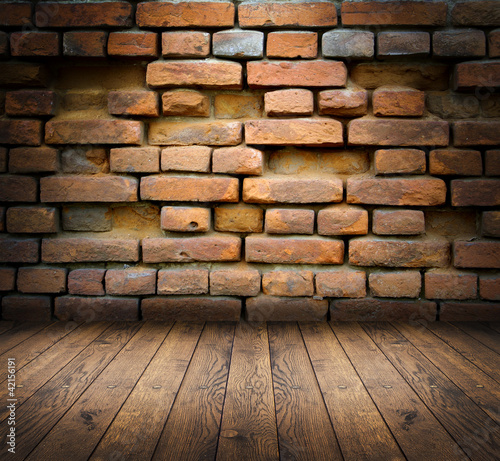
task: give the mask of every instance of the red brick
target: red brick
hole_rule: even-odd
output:
[[[493,301],[500,301],[500,276],[480,276],[479,281],[479,286],[480,294],[481,298]]]
[[[427,32],[412,32],[404,31],[402,32],[379,32],[377,35],[377,58],[383,58],[400,57],[402,56],[415,58],[427,56],[430,54],[430,34]]]
[[[22,293],[60,293],[66,291],[66,280],[67,270],[62,268],[51,268],[29,267],[22,267],[18,269],[17,284],[18,291]]]
[[[96,206],[92,204],[88,206],[62,206],[62,221],[63,229],[69,231],[103,232],[110,231],[113,226],[112,217],[113,219],[111,208],[104,206]]]
[[[268,179],[262,178],[245,178],[243,182],[243,201],[249,203],[319,203],[338,202],[342,201],[342,180],[338,179],[294,179],[272,178]]]
[[[104,285],[104,278],[106,270],[104,269],[77,269],[71,271],[68,276],[68,291],[70,294],[79,295],[102,296],[105,294]]]
[[[314,224],[315,214],[314,210],[294,209],[266,209],[265,226],[265,232],[273,234],[314,234]]]
[[[145,176],[141,178],[141,200],[175,201],[226,202],[238,202],[239,196],[238,179],[226,177],[209,178],[199,177],[190,177],[184,176],[178,177],[162,176]]]
[[[0,147],[0,172],[4,173],[5,172],[7,171],[7,158],[8,160],[7,152],[7,148],[3,147]]]
[[[25,296],[14,295],[3,297],[2,302],[2,319],[26,322],[46,322],[51,320],[51,299],[47,296]]]
[[[373,109],[374,114],[378,116],[422,116],[425,108],[425,93],[421,91],[411,88],[396,86],[384,86],[375,90],[372,97]]]
[[[369,276],[369,283],[372,296],[379,297],[402,298],[418,298],[421,291],[421,274],[417,271],[404,271],[400,272],[372,273]]]
[[[314,108],[314,98],[313,94],[310,90],[302,89],[284,89],[265,93],[264,98],[266,116],[300,115],[312,115]]]
[[[163,93],[162,98],[162,106],[164,115],[207,117],[210,115],[210,100],[208,96],[196,91],[173,91]]]
[[[462,29],[457,30],[437,31],[433,33],[433,55],[441,57],[463,57],[468,56],[481,57],[486,55],[486,39],[485,34],[482,30]]]
[[[159,101],[157,93],[152,91],[110,91],[108,94],[108,110],[111,115],[131,115],[151,117],[155,117],[159,116]]]
[[[35,63],[15,62],[2,62],[2,72],[0,75],[0,86],[5,87],[24,87],[28,86],[35,87],[46,87],[50,82],[50,72],[48,67],[44,65]]]
[[[355,145],[399,146],[447,146],[449,141],[449,129],[448,122],[437,120],[386,120],[364,119],[356,119],[348,123],[348,145]]]
[[[351,240],[349,243],[349,261],[351,265],[360,266],[403,267],[444,267],[448,265],[450,257],[450,247],[449,243],[445,241],[423,240],[410,241],[398,240],[380,240],[364,239],[362,240]]]
[[[447,4],[443,2],[401,1],[365,1],[361,2],[343,2],[341,8],[342,22],[343,26],[358,25],[405,25],[428,26],[442,26],[446,25],[447,11]]]
[[[218,295],[255,296],[259,295],[261,284],[261,276],[258,270],[212,270],[210,273],[210,292],[211,296]]]
[[[476,298],[477,294],[477,275],[473,274],[461,274],[451,273],[453,274],[428,272],[425,275],[425,297],[428,299],[452,299],[463,300]]]
[[[313,32],[300,31],[298,32],[284,31],[282,32],[272,32],[267,35],[267,56],[271,58],[284,58],[288,59],[299,58],[316,58],[318,51],[318,38],[317,33]]]
[[[141,144],[143,136],[143,123],[138,121],[120,120],[56,120],[47,122],[45,129],[45,142],[48,144]]]
[[[72,31],[70,32],[65,32],[63,38],[63,52],[65,56],[80,57],[106,57],[107,39],[108,35],[107,32],[101,31]]]
[[[378,210],[374,210],[373,215],[373,233],[377,235],[416,235],[425,233],[425,223],[424,212],[419,210],[396,210],[392,211]]]
[[[335,240],[320,238],[276,238],[256,237],[252,236],[245,239],[246,253],[245,257],[247,262],[282,264],[342,264],[344,253],[344,242],[339,240]]]
[[[500,176],[500,150],[489,150],[485,152],[485,176]]]
[[[39,241],[34,239],[24,239],[2,238],[0,240],[0,262],[5,263],[37,263],[39,260]]]
[[[59,55],[59,34],[55,32],[13,32],[10,37],[11,56],[17,56],[55,57]]]
[[[319,114],[340,116],[341,117],[354,117],[366,115],[368,108],[368,91],[361,89],[344,89],[340,90],[326,90],[319,93],[318,98]]]
[[[7,231],[10,233],[54,233],[58,232],[59,222],[58,212],[56,208],[42,207],[36,206],[38,207],[10,207],[7,211],[6,215],[7,221]]]
[[[241,253],[241,239],[237,237],[195,237],[191,238],[146,238],[142,240],[143,256],[144,263],[170,262],[195,262],[193,261],[206,262],[239,261]]]
[[[2,267],[0,270],[0,291],[13,291],[15,288],[16,272],[16,268]]]
[[[495,0],[482,0],[484,1],[462,2],[458,2],[454,6],[451,12],[451,17],[453,25],[486,26],[496,26],[500,25],[500,8],[498,2]]]
[[[374,158],[376,175],[391,174],[424,174],[426,170],[426,155],[424,151],[416,149],[383,149],[375,151]]]
[[[480,110],[479,100],[473,95],[467,94],[460,94],[445,92],[428,92],[426,95],[426,102],[427,110],[443,119],[464,119],[478,117]]]
[[[339,61],[330,61],[319,60],[315,61],[261,61],[249,62],[247,65],[247,80],[250,88],[260,88],[282,86],[309,87],[342,87],[346,85],[347,77],[347,72],[345,64]]]
[[[170,147],[162,149],[161,158],[161,171],[181,171],[204,172],[210,172],[211,162],[211,158],[213,149],[205,146],[189,146],[185,147]]]
[[[451,202],[452,206],[496,206],[500,205],[500,180],[492,179],[478,179],[476,180],[455,180],[451,181]]]
[[[68,146],[64,148],[61,153],[61,170],[64,173],[79,174],[84,174],[109,173],[109,166],[108,155],[106,149],[89,145],[85,145],[83,146]]]
[[[432,175],[454,175],[477,176],[481,176],[482,172],[482,160],[480,151],[470,150],[464,150],[452,149],[448,150],[444,149],[430,151],[429,158],[429,173]]]
[[[368,233],[368,212],[365,210],[357,207],[345,206],[341,205],[320,210],[318,214],[318,235],[364,235]]]
[[[358,298],[362,298],[366,296],[366,274],[362,271],[351,271],[344,270],[338,271],[320,272],[316,273],[315,280],[316,291],[318,296],[340,298],[338,297]]]
[[[230,119],[253,118],[259,118],[262,114],[263,107],[262,96],[253,94],[249,95],[241,94],[216,94],[214,99],[215,117],[218,119]]]
[[[500,237],[500,211],[484,211],[482,214],[482,222],[481,226],[482,230],[482,236]]]
[[[141,303],[142,315],[143,320],[164,321],[171,322],[175,321],[186,322],[220,322],[227,321],[236,322],[240,320],[242,305],[242,301],[239,299],[222,297],[158,297],[143,299]]]
[[[0,120],[0,143],[12,145],[19,145],[38,146],[41,144],[42,132],[42,122],[38,120]]]
[[[114,148],[110,150],[110,171],[123,173],[127,172],[131,173],[140,172],[147,172],[154,173],[160,171],[160,149],[156,147],[146,147],[128,148]]]
[[[241,146],[235,146],[237,147],[218,148],[214,149],[212,157],[212,171],[215,173],[224,173],[250,175],[260,175],[263,173],[264,165],[264,153],[261,151],[253,148]]]
[[[148,64],[147,69],[147,75],[146,79],[149,86],[155,88],[200,86],[205,88],[222,89],[241,89],[243,84],[242,67],[240,63],[224,61],[209,60],[211,61],[158,61]]]
[[[0,178],[0,202],[37,202],[38,184],[36,179],[32,177],[26,176],[2,175]]]
[[[495,269],[500,268],[500,242],[488,241],[469,242],[467,241],[454,241],[454,266],[460,268],[488,268]]]
[[[438,211],[425,211],[426,225],[426,232],[431,235],[436,235],[444,237],[459,238],[471,238],[476,236],[476,212],[471,210],[463,211],[438,210]]]
[[[210,34],[205,32],[199,32],[191,31],[187,32],[181,31],[177,31],[173,32],[162,32],[162,55],[166,57],[205,57],[209,55],[210,51]]]
[[[137,57],[142,58],[152,58],[157,57],[159,53],[158,42],[158,34],[151,32],[111,32],[109,35],[107,48],[109,56]]]
[[[457,121],[453,123],[453,136],[455,146],[470,146],[489,145],[494,146],[500,144],[500,121],[492,121]]]
[[[314,293],[314,285],[313,283],[314,275],[312,271],[273,271],[262,274],[262,290],[265,295],[290,297],[305,296],[312,296]]]
[[[14,173],[29,173],[52,172],[56,172],[59,168],[59,157],[58,152],[56,149],[45,147],[20,147],[10,149],[9,154],[9,172]]]
[[[490,92],[493,89],[500,87],[500,62],[496,61],[483,61],[481,62],[466,62],[457,64],[455,68],[453,86],[455,90],[460,90],[477,91],[477,88],[488,88]]]
[[[5,110],[8,115],[22,116],[54,115],[56,107],[56,96],[55,92],[46,90],[20,90],[8,92],[6,95]]]
[[[198,2],[183,1],[179,2],[142,2],[137,5],[136,22],[139,27],[180,27],[184,28],[195,27],[220,27],[233,26],[235,13],[235,6],[230,2]]]
[[[128,269],[124,270],[114,269],[108,269],[106,272],[105,279],[106,293],[113,295],[141,295],[156,294],[156,277],[157,271],[154,269]]]
[[[373,179],[363,179],[347,178],[347,203],[386,205],[409,206],[434,206],[444,204],[446,199],[446,184],[442,180],[433,178],[419,179],[398,179],[394,178],[386,179],[379,178]]]
[[[210,230],[211,224],[211,214],[210,209],[206,208],[184,207],[162,207],[161,214],[161,227],[163,230],[177,232],[206,232]]]
[[[251,322],[276,321],[325,321],[328,310],[328,301],[309,298],[284,298],[261,295],[246,300],[246,321]]]
[[[139,320],[139,298],[111,298],[105,297],[101,298],[85,297],[68,297],[55,297],[55,305],[54,314],[58,320],[65,321],[85,322],[100,321],[135,321]]]
[[[50,1],[46,2],[41,2],[36,5],[35,13],[36,27],[97,27],[106,26],[129,27],[133,25],[132,17],[133,9],[131,4],[125,1],[95,2],[81,3],[65,3]]]
[[[205,269],[187,269],[185,270],[160,270],[158,273],[158,294],[169,295],[200,294],[204,294],[208,293],[208,289],[209,271]]]
[[[486,321],[493,322],[497,322],[500,314],[500,303],[469,303],[447,302],[441,303],[440,316],[440,320],[444,322],[459,322],[463,321],[470,322],[482,322]]]
[[[392,321],[399,321],[415,323],[423,320],[427,322],[436,320],[437,312],[437,306],[435,302],[417,301],[403,301],[371,299],[364,299],[360,300],[335,300],[331,303],[330,310],[330,315],[332,321]]]
[[[55,239],[42,239],[42,261],[46,263],[66,263],[89,262],[104,262],[108,261],[121,262],[135,262],[139,260],[139,241],[132,239],[109,239],[87,238],[55,238]]]
[[[243,233],[254,232],[258,233],[262,232],[263,224],[263,210],[259,208],[248,206],[243,206],[237,205],[235,206],[226,206],[214,208],[215,225],[214,226],[215,230],[221,232],[239,232]]]
[[[130,202],[137,201],[138,179],[132,178],[108,175],[110,176],[51,176],[45,177],[40,179],[41,199],[42,202]]]
[[[500,29],[496,29],[488,33],[488,41],[489,57],[492,58],[496,58],[500,57]]]
[[[26,26],[31,24],[32,12],[32,4],[28,2],[6,2],[2,4],[2,14],[0,17],[0,26]]]

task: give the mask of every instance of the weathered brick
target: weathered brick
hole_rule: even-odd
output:
[[[314,98],[313,94],[310,90],[302,89],[286,89],[266,93],[264,97],[264,102],[266,115],[271,116],[294,115],[312,115],[314,108]]]
[[[143,147],[139,148],[115,148],[110,150],[110,170],[113,172],[150,172],[152,173],[160,171],[160,149],[155,147]]]
[[[59,167],[59,157],[58,152],[56,149],[45,147],[21,147],[9,149],[9,173],[29,173],[52,172],[56,172]]]
[[[362,298],[366,296],[366,275],[364,271],[349,271],[343,270],[341,271],[336,271],[320,272],[316,273],[315,280],[316,291],[318,296],[340,298],[340,297],[357,298]]]
[[[208,96],[202,93],[195,91],[174,91],[162,93],[162,106],[164,115],[207,117],[210,115],[210,100]]]
[[[151,32],[110,32],[108,40],[107,49],[109,57],[110,56],[137,57],[142,59],[147,58],[153,58],[157,57],[159,53],[158,42],[158,34]]]
[[[464,2],[457,2],[454,6],[451,12],[451,17],[453,25],[484,26],[496,26],[500,25],[500,10],[498,2],[495,0],[482,0],[484,1]]]
[[[68,290],[69,294],[79,295],[102,296],[105,294],[104,285],[104,278],[106,270],[104,269],[77,269],[70,271],[68,278]]]
[[[239,198],[239,194],[238,179],[226,177],[209,178],[199,177],[189,177],[183,176],[179,177],[163,176],[143,176],[141,179],[141,200],[178,201],[223,202],[238,202]]]
[[[338,146],[343,145],[343,132],[342,125],[338,120],[322,119],[301,119],[279,120],[253,120],[245,122],[245,139],[248,144],[291,145]]]
[[[15,120],[0,120],[0,143],[11,145],[19,145],[38,146],[41,144],[42,132],[42,122],[38,120],[21,120],[17,119]]]
[[[416,235],[425,233],[425,223],[424,212],[419,210],[374,210],[373,215],[373,222],[372,229],[374,234],[379,235]]]
[[[262,274],[262,290],[265,295],[290,297],[305,296],[312,296],[314,293],[314,275],[312,271],[273,271]]]
[[[449,142],[449,129],[448,122],[437,120],[386,120],[364,119],[357,119],[350,122],[348,126],[348,145],[355,145],[403,146],[427,145],[425,146],[446,146]]]
[[[59,220],[56,208],[48,207],[12,207],[8,208],[6,215],[7,221],[7,231],[10,233],[54,233],[58,232],[58,226]]]
[[[479,289],[481,298],[493,301],[500,301],[500,276],[489,276],[479,276]]]
[[[7,148],[3,147],[0,147],[0,172],[2,172],[3,173],[7,171],[8,158],[7,151],[8,153]]]
[[[259,295],[261,284],[261,276],[258,270],[212,270],[210,273],[210,292],[211,296],[218,295],[255,296]]]
[[[6,32],[0,31],[0,57],[7,57],[9,54],[10,45],[9,36]]]
[[[161,214],[161,228],[164,230],[176,232],[206,232],[210,230],[211,224],[211,216],[210,209],[206,208],[186,207],[162,207]]]
[[[451,202],[452,206],[496,206],[500,205],[500,180],[492,179],[478,179],[476,180],[455,180],[451,181]]]
[[[289,31],[282,31],[278,32],[270,32],[267,36],[267,44],[266,53],[269,58],[284,58],[288,59],[299,58],[316,58],[318,53],[318,40],[317,33],[313,32],[299,31],[295,32]]]
[[[177,31],[173,32],[162,32],[162,55],[166,57],[205,57],[209,55],[210,51],[210,34],[205,32],[199,32],[191,31],[187,32],[181,31]]]
[[[110,176],[50,176],[41,178],[40,183],[40,196],[42,202],[130,202],[137,201],[138,179],[132,178],[108,175]]]
[[[446,197],[446,184],[442,180],[433,178],[419,179],[398,179],[394,178],[386,179],[379,178],[373,179],[365,179],[347,178],[347,203],[373,204],[380,205],[421,206],[435,206],[445,203]]]
[[[107,32],[101,31],[71,31],[69,32],[65,32],[63,38],[63,52],[65,56],[78,57],[106,57],[107,41],[108,36]]]
[[[215,230],[221,232],[239,232],[243,233],[254,232],[261,233],[263,226],[263,210],[256,207],[235,205],[237,206],[232,206],[216,207],[214,210],[215,226]]]
[[[96,109],[98,110],[105,109],[107,104],[107,91],[103,89],[68,89],[62,97],[62,109],[70,112],[91,109]]]
[[[319,114],[326,115],[331,115],[343,117],[356,117],[366,115],[368,110],[368,91],[361,89],[344,89],[340,90],[329,90],[321,91],[318,95],[318,100]]]
[[[382,240],[364,239],[362,240],[351,240],[349,243],[349,261],[351,265],[360,266],[405,267],[443,267],[448,265],[450,253],[450,247],[449,243],[445,241],[429,240],[406,241],[402,240]]]
[[[113,225],[111,209],[108,207],[91,205],[93,206],[66,206],[62,207],[62,221],[63,229],[69,231],[100,232],[110,231],[112,229]]]
[[[500,29],[496,29],[488,33],[488,41],[489,57],[492,58],[496,58],[500,57]]]
[[[243,201],[249,203],[319,203],[338,202],[342,201],[343,188],[341,179],[303,179],[245,178],[243,182]]]
[[[54,314],[58,320],[65,321],[85,322],[100,321],[135,321],[139,320],[139,298],[118,298],[104,297],[100,298],[92,297],[77,297],[67,296],[55,298]]]
[[[444,210],[440,210],[436,211],[425,211],[426,225],[426,232],[431,235],[436,235],[444,237],[459,238],[471,238],[476,236],[476,212],[471,210],[467,211],[462,210],[458,211]]]
[[[246,321],[251,322],[276,321],[325,321],[328,310],[328,301],[309,298],[274,297],[270,296],[261,295],[253,298],[247,299],[246,304]]]
[[[139,27],[180,27],[184,28],[195,27],[220,27],[233,26],[235,13],[235,6],[230,2],[215,2],[211,1],[194,3],[189,1],[182,1],[180,2],[142,2],[137,5],[136,22]]]
[[[314,224],[315,214],[314,210],[294,209],[266,209],[265,224],[265,232],[272,234],[314,234]]]
[[[148,85],[154,88],[171,87],[176,87],[199,86],[206,88],[221,89],[241,89],[243,84],[242,75],[242,64],[234,62],[210,60],[211,61],[158,61],[148,64],[146,77]]]
[[[468,322],[497,322],[500,311],[500,303],[470,303],[448,302],[443,302],[440,306],[440,320],[444,322],[459,322],[463,321]]]
[[[209,271],[205,269],[187,269],[185,270],[160,270],[158,273],[158,294],[169,295],[200,294],[204,294],[208,293],[208,289]]]
[[[225,30],[214,33],[212,37],[212,48],[214,56],[228,58],[248,59],[255,58],[262,58],[264,47],[264,33],[257,31]]]
[[[241,252],[241,239],[237,237],[227,237],[204,237],[182,238],[146,238],[142,240],[143,256],[144,263],[170,262],[191,262],[198,261],[202,262],[231,261],[239,261]]]
[[[26,26],[31,24],[32,10],[33,5],[28,2],[19,2],[8,2],[2,3],[2,14],[0,17],[0,26]]]
[[[159,102],[157,92],[149,91],[110,91],[108,94],[108,110],[111,115],[133,115],[151,117],[157,117],[159,114]]]
[[[472,118],[479,115],[479,100],[473,95],[466,95],[437,92],[428,92],[426,95],[426,105],[428,110],[443,119],[455,119]]]
[[[466,62],[457,64],[455,68],[453,86],[455,90],[475,91],[478,88],[483,88],[494,89],[500,87],[500,62],[496,61],[482,61],[480,62]]]
[[[438,149],[430,152],[429,157],[429,173],[432,175],[453,175],[480,176],[482,173],[482,160],[480,151],[470,150],[449,149],[451,150]]]
[[[42,261],[46,263],[66,263],[89,262],[104,262],[108,261],[123,262],[135,262],[139,260],[139,241],[132,239],[109,239],[87,238],[54,238],[54,239],[42,239]]]
[[[320,210],[318,214],[318,235],[364,235],[368,233],[368,212],[365,210],[357,207],[345,206],[342,205]]]
[[[51,268],[29,267],[22,267],[18,269],[17,282],[17,288],[20,293],[60,293],[66,291],[66,280],[67,270],[63,268]]]
[[[372,97],[373,109],[374,114],[378,116],[422,116],[425,108],[425,93],[421,91],[410,88],[398,86],[384,86],[375,90]]]
[[[500,150],[489,150],[485,152],[485,176],[500,176]]]
[[[482,236],[500,237],[500,211],[484,211],[482,214],[482,221],[481,225],[482,231]]]
[[[38,187],[38,183],[35,178],[28,176],[6,175],[0,175],[0,202],[37,202]]]
[[[154,269],[128,269],[124,270],[114,269],[107,269],[105,277],[106,294],[117,295],[139,295],[156,294],[156,277],[157,271]]]
[[[112,207],[113,228],[119,232],[117,233],[125,232],[130,236],[134,236],[141,238],[147,235],[160,235],[164,234],[160,230],[160,207],[156,205],[148,203],[141,203],[137,204],[126,204],[116,205]]]
[[[251,262],[279,264],[342,264],[344,253],[344,242],[339,240],[335,240],[323,238],[276,238],[256,237],[252,236],[245,239],[246,253],[245,257],[247,262]]]
[[[4,267],[0,267],[0,291],[13,291],[15,288],[16,272],[16,268]]]
[[[3,87],[24,87],[28,86],[35,87],[44,87],[48,85],[50,81],[50,69],[45,65],[36,63],[14,62],[2,62],[2,72],[0,75],[0,85]]]
[[[263,106],[262,96],[253,94],[249,95],[241,94],[217,94],[214,101],[215,117],[221,119],[259,118],[262,114]]]
[[[428,299],[455,299],[459,300],[472,299],[476,298],[477,294],[477,282],[478,278],[476,274],[443,273],[427,272],[425,275],[425,297]]]
[[[345,64],[339,61],[331,61],[317,60],[315,61],[262,61],[248,62],[247,67],[247,80],[250,88],[260,88],[281,86],[304,87],[345,87],[347,79],[347,72]]]
[[[242,305],[242,301],[239,299],[222,297],[158,297],[143,299],[141,303],[142,316],[143,320],[164,321],[171,322],[175,321],[194,322],[207,322],[205,321],[218,322],[227,321],[236,322],[240,320]]]
[[[0,238],[0,262],[5,263],[37,263],[39,260],[39,241],[35,239],[15,239],[6,237],[8,238]]]
[[[61,151],[61,170],[63,173],[78,174],[86,174],[109,173],[109,163],[106,149],[92,146],[94,145],[78,145],[76,146],[68,146]]]
[[[13,295],[3,297],[2,302],[2,319],[26,322],[46,322],[51,320],[51,300],[49,296],[27,296]]]
[[[491,268],[493,269],[500,268],[500,242],[492,241],[479,241],[475,242],[461,241],[454,241],[454,266],[460,268]]]
[[[5,110],[8,115],[22,116],[54,115],[56,107],[56,96],[55,92],[46,90],[18,90],[16,91],[11,91],[6,93]]]
[[[368,59],[374,57],[374,33],[369,31],[334,30],[324,33],[322,39],[322,49],[324,57],[328,57],[358,59]]]
[[[161,150],[161,171],[181,171],[204,172],[210,172],[211,158],[213,149],[205,146],[191,146],[187,147],[169,147]]]
[[[54,32],[44,32],[33,31],[29,32],[15,32],[10,35],[10,41],[11,55],[15,56],[50,57],[54,57],[59,55],[59,44],[60,38],[58,33]]]
[[[212,172],[217,173],[241,174],[248,175],[260,175],[263,173],[264,165],[264,153],[258,149],[242,146],[235,146],[237,147],[218,148],[214,149],[212,157]]]
[[[377,35],[377,57],[382,58],[401,57],[401,56],[414,58],[428,56],[430,53],[430,34],[427,32],[405,32],[379,32]]]
[[[371,295],[377,297],[402,298],[415,298],[419,297],[421,289],[421,275],[419,271],[400,271],[396,272],[374,273],[369,274],[369,283]]]
[[[457,121],[453,123],[453,137],[455,146],[461,147],[464,146],[489,145],[494,146],[500,144],[500,121]]]
[[[222,122],[195,122],[197,123],[185,122],[156,121],[149,124],[149,143],[155,145],[174,145],[178,146],[197,145],[209,145],[218,146],[237,145],[241,143],[242,139],[242,126],[241,122],[234,121]]]
[[[6,207],[2,207],[4,206],[0,207],[0,232],[5,232],[6,225],[5,223]]]
[[[485,34],[482,30],[464,29],[457,30],[437,31],[433,33],[433,52],[434,56],[445,57],[467,57],[465,56],[481,57],[486,54],[486,39]]]
[[[488,88],[484,89],[479,88],[474,92],[478,92],[478,99],[480,99],[481,113],[484,117],[492,118],[500,117],[500,95],[492,93],[490,88],[489,90]]]
[[[374,158],[376,175],[391,174],[424,174],[426,170],[426,156],[425,151],[414,149],[383,149],[375,151]]]

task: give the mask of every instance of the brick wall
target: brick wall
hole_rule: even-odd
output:
[[[3,320],[138,320],[237,320],[242,315],[251,320],[498,320],[500,309],[500,92],[500,1],[482,0],[459,2],[427,1],[187,2],[2,2],[0,9],[0,294]]]

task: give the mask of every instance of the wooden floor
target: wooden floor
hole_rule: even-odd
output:
[[[0,459],[45,461],[120,460],[316,460],[500,460],[500,324],[440,323],[413,326],[398,323],[230,324],[86,323],[18,324],[0,321],[0,441]],[[9,396],[8,362],[15,358],[15,388]],[[15,454],[7,452],[8,432],[15,427]],[[9,425],[14,415],[6,407],[15,402],[15,426]]]

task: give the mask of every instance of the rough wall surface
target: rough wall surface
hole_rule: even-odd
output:
[[[64,320],[238,320],[242,315],[249,320],[499,320],[500,305],[500,59],[500,1],[283,1],[239,2],[215,1],[139,2],[123,1],[2,2],[0,6],[0,291],[2,320],[45,320],[54,317]]]

